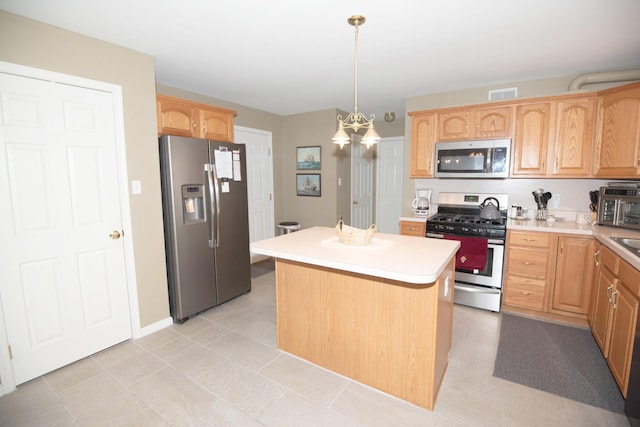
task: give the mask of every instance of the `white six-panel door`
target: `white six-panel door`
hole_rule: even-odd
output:
[[[376,164],[376,201],[375,205],[377,230],[382,233],[399,234],[399,219],[402,215],[403,211],[403,205],[402,201],[403,193],[404,137],[396,137],[394,138],[384,138],[380,140],[376,146],[377,151]]]
[[[235,142],[245,144],[247,161],[247,178],[250,242],[262,240],[267,238],[274,237],[275,226],[274,219],[273,182],[272,149],[272,136],[271,132],[243,127],[235,126],[234,131]],[[251,263],[266,259],[267,257],[251,253]]]
[[[353,135],[351,143],[351,225],[358,228],[365,229],[369,228],[373,222],[373,177],[373,166],[375,159],[375,146],[367,149],[365,145],[361,143],[361,137],[358,135]]]
[[[116,235],[122,231],[114,125],[114,107],[111,93],[25,77],[0,73],[0,243],[0,295],[7,336],[12,355],[11,364],[16,385],[130,338],[132,334],[124,256],[123,240]]]

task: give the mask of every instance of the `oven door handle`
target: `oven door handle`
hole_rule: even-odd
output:
[[[454,289],[461,290],[473,293],[495,294],[499,294],[501,293],[500,289],[488,288],[461,284],[455,281]]]
[[[492,239],[488,238],[488,244],[499,245],[504,246],[505,242],[503,239]],[[427,238],[431,238],[444,239],[444,235],[440,234],[432,233],[427,232],[426,235]],[[482,237],[480,236],[467,236],[470,237]]]

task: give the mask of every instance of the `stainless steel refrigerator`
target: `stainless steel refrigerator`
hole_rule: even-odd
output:
[[[163,135],[159,140],[165,241],[171,314],[175,322],[182,323],[191,316],[212,307],[223,303],[251,290],[248,213],[245,145],[184,137]]]

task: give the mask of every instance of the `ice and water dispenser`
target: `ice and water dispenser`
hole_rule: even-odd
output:
[[[204,203],[204,185],[183,185],[182,188],[183,216],[183,220],[185,224],[204,222],[206,221]]]

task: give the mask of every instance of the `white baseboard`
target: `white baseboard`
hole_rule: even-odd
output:
[[[140,329],[137,334],[133,335],[133,339],[137,339],[146,336],[163,329],[173,324],[173,318],[169,317],[162,320]]]

